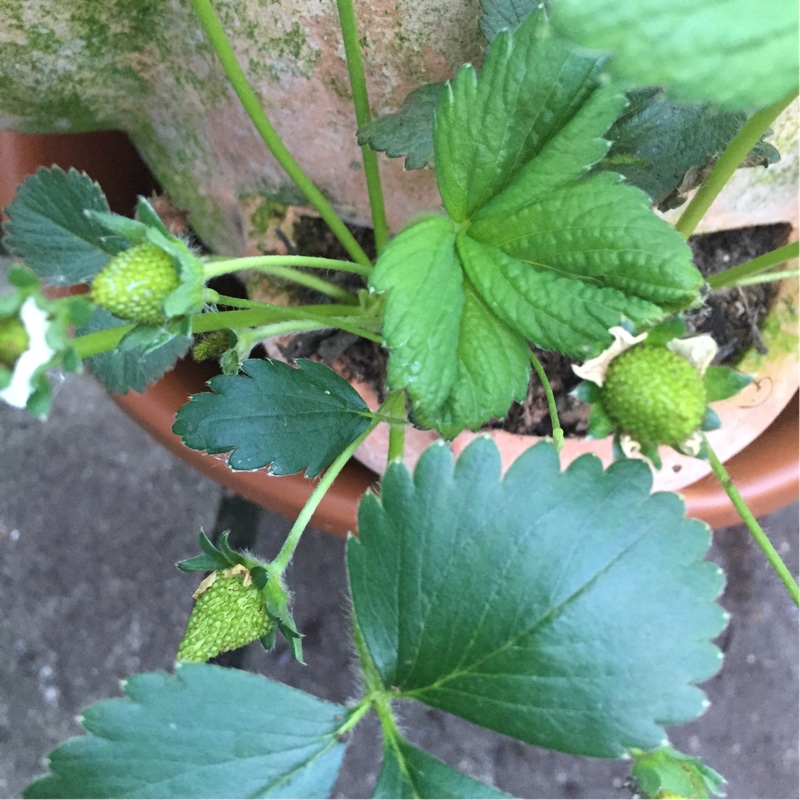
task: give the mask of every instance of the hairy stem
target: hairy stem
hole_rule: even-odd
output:
[[[357,303],[357,298],[351,293],[320,277],[302,272],[290,267],[275,266],[255,268],[261,273],[296,283],[339,302],[347,304]]]
[[[373,420],[364,432],[340,453],[321,478],[294,523],[282,548],[272,563],[273,568],[278,572],[283,572],[289,563],[305,529],[314,513],[333,482],[353,455],[355,451],[380,422]]]
[[[553,441],[556,448],[559,452],[563,448],[564,442],[564,433],[562,428],[561,428],[554,396],[549,380],[539,360],[533,352],[529,350],[529,359],[541,382],[544,388],[548,404],[553,430]]]
[[[390,413],[397,419],[402,419],[401,423],[390,423],[389,443],[388,454],[388,464],[397,459],[403,460],[405,449],[405,429],[406,421],[404,417],[405,409],[405,392],[401,389],[391,395],[387,403]]]
[[[338,11],[343,38],[357,125],[360,128],[367,124],[371,119],[363,62],[352,0],[337,0]],[[376,153],[366,145],[361,148],[372,218],[376,249],[379,253],[387,243],[388,235],[385,207],[380,175]]]
[[[333,269],[357,274],[367,277],[370,272],[370,268],[357,263],[335,259],[297,255],[267,255],[230,259],[214,259],[204,263],[204,279],[207,281],[215,277],[246,269],[260,269],[281,266],[285,267],[298,266],[325,269]]]
[[[738,265],[725,270],[709,278],[708,283],[712,290],[738,284],[743,280],[759,274],[767,270],[784,263],[789,260],[797,258],[800,253],[800,243],[794,242]]]
[[[698,224],[735,171],[782,111],[792,102],[797,95],[793,95],[757,112],[748,120],[717,161],[705,181],[682,214],[674,227],[686,240],[692,234]]]
[[[264,112],[238,61],[221,24],[209,0],[192,0],[194,7],[209,40],[232,86],[248,115],[270,151],[281,166],[321,216],[353,259],[366,267],[372,266],[370,260],[333,208],[291,155]]]
[[[765,555],[768,561],[789,592],[796,605],[800,605],[800,593],[798,586],[791,573],[784,563],[734,485],[729,474],[715,453],[706,439],[710,463],[714,474],[730,499],[753,538]]]

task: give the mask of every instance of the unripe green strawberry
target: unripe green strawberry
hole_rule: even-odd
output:
[[[131,248],[114,257],[104,269],[94,278],[91,295],[94,302],[122,319],[138,322],[157,323],[164,321],[163,302],[180,284],[174,258],[154,244],[146,243]]]
[[[685,358],[665,348],[640,346],[627,350],[609,364],[601,396],[602,407],[621,430],[643,445],[663,445],[678,446],[691,436],[699,427],[703,419],[707,400],[703,377]]]
[[[192,351],[192,355],[195,361],[200,362],[221,356],[229,347],[230,336],[228,330],[221,330],[207,334],[195,344]]]
[[[262,591],[252,583],[249,571],[240,564],[229,569],[215,571],[203,581],[195,594],[196,604],[189,618],[185,635],[179,646],[177,657],[180,661],[204,662],[224,652],[236,649],[264,636],[274,625],[267,615],[264,606],[264,596]]]
[[[27,350],[29,343],[29,337],[24,324],[17,316],[0,319],[0,365],[12,370],[18,358]]]

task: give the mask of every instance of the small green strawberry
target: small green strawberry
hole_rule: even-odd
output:
[[[236,649],[263,637],[273,629],[275,624],[267,615],[264,604],[264,592],[253,583],[249,570],[240,563],[231,568],[213,571],[200,585],[194,594],[196,604],[189,618],[186,632],[178,650],[177,659],[181,661],[204,662],[224,652]]]
[[[0,319],[0,365],[12,369],[20,356],[29,348],[29,337],[24,324],[17,316]]]
[[[230,335],[228,330],[221,330],[207,334],[197,341],[192,350],[192,355],[195,361],[200,362],[211,359],[218,358],[224,354],[230,345]]]
[[[146,243],[131,248],[115,256],[94,279],[91,292],[92,301],[122,319],[155,324],[163,321],[165,317],[162,307],[163,301],[178,287],[180,282],[174,258],[154,244]]]
[[[667,445],[678,447],[700,427],[705,413],[707,396],[703,375],[682,356],[665,348],[636,345],[610,361],[600,397],[603,409],[622,431],[645,446]]]

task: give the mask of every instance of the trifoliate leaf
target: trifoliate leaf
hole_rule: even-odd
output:
[[[714,796],[724,795],[720,788],[726,781],[720,774],[705,765],[698,759],[668,747],[664,747],[652,752],[633,751],[635,761],[631,771],[640,792],[645,798],[673,797],[705,799]]]
[[[684,201],[687,192],[699,185],[715,159],[719,156],[745,123],[747,116],[744,112],[722,111],[708,104],[682,103],[669,100],[660,89],[637,89],[628,93],[629,107],[607,133],[613,145],[600,166],[623,175],[628,182],[644,190],[661,211],[676,207]],[[762,140],[753,150],[743,166],[766,166],[780,159],[776,149]]]
[[[650,494],[652,476],[646,464],[626,459],[605,470],[595,456],[580,457],[562,474],[555,446],[545,442],[523,453],[500,481],[501,459],[492,440],[480,438],[465,450],[456,463],[445,445],[434,445],[421,456],[413,476],[405,466],[394,462],[385,473],[380,496],[366,495],[359,508],[359,539],[349,540],[347,558],[354,609],[370,657],[384,686],[401,697],[413,698],[526,742],[561,751],[601,757],[621,757],[629,746],[651,749],[663,743],[663,725],[684,722],[702,713],[707,701],[695,685],[717,672],[722,654],[710,641],[724,626],[724,611],[712,601],[722,591],[722,571],[703,559],[710,542],[710,529],[698,520],[685,520],[682,500],[672,493]]]
[[[609,144],[601,137],[624,108],[624,98],[614,90],[596,87],[599,62],[551,36],[542,8],[537,8],[512,36],[501,32],[490,47],[480,77],[466,67],[440,97],[436,121],[436,173],[443,201],[452,219],[426,219],[403,231],[382,253],[370,279],[372,290],[388,293],[383,336],[390,353],[388,373],[391,386],[408,388],[416,420],[449,436],[464,427],[475,428],[492,416],[504,416],[528,376],[528,359],[522,357],[526,341],[579,358],[611,341],[608,329],[627,320],[639,326],[652,326],[669,310],[693,303],[704,280],[691,263],[691,252],[681,236],[653,214],[645,194],[608,174],[586,177],[587,170],[605,155]],[[485,350],[480,336],[463,323],[467,295],[473,318],[480,316],[490,349]]]
[[[7,209],[8,216],[6,245],[13,254],[19,257],[47,284],[65,286],[88,281],[98,273],[115,254],[127,248],[126,242],[86,215],[83,211],[90,210],[108,213],[110,208],[100,187],[85,174],[72,169],[66,172],[57,167],[51,169],[40,168],[36,174],[28,177]]]
[[[439,82],[425,85],[413,91],[406,97],[398,111],[384,116],[372,121],[358,131],[358,145],[367,145],[374,150],[386,152],[389,157],[405,157],[405,169],[410,170],[432,167],[434,162],[433,131],[434,114],[443,83]]]
[[[512,32],[520,25],[537,4],[536,0],[481,0],[480,4],[483,12],[480,22],[480,30],[487,40],[492,41],[501,30],[508,30]]]
[[[769,0],[756,4],[746,0],[717,0],[701,3],[687,0],[665,3],[660,0],[560,0],[554,4],[553,19],[555,27],[567,37],[587,47],[614,53],[609,65],[612,74],[631,84],[641,86],[664,85],[675,98],[689,101],[712,102],[729,109],[763,108],[798,91],[798,6],[794,0]]]
[[[472,778],[445,764],[429,754],[413,746],[401,737],[397,737],[392,742],[385,744],[382,768],[372,798],[504,798],[509,796]]]
[[[335,735],[346,709],[286,686],[245,672],[208,665],[178,665],[175,676],[149,673],[136,675],[125,683],[126,698],[99,702],[86,711],[81,721],[89,734],[67,740],[49,756],[50,774],[34,782],[25,792],[25,798],[156,798],[327,797],[343,761],[344,745]]]
[[[249,359],[241,366],[244,374],[216,376],[208,383],[213,391],[193,395],[178,412],[173,432],[182,437],[187,447],[215,454],[230,452],[229,467],[238,470],[256,470],[271,464],[270,472],[275,475],[293,474],[305,470],[309,478],[317,475],[366,429],[369,423],[366,404],[353,388],[328,367],[305,359],[297,360],[297,369],[278,361]]]
[[[141,342],[134,347],[109,351],[86,359],[85,363],[92,374],[110,393],[126,393],[131,390],[143,393],[147,386],[162,377],[165,372],[172,368],[179,358],[185,354],[191,344],[191,338],[180,336],[170,336],[162,331],[155,333],[155,340],[149,343]],[[123,326],[127,323],[100,308],[95,308],[87,323],[75,332],[79,336]]]

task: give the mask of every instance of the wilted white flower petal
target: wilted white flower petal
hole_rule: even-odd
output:
[[[609,329],[614,339],[611,345],[599,355],[581,365],[573,365],[572,369],[577,376],[601,387],[604,383],[608,368],[612,360],[646,338],[646,332],[635,337],[622,327],[616,326]]]
[[[718,347],[712,336],[705,334],[683,339],[674,339],[667,343],[666,348],[679,355],[688,361],[700,374],[704,375],[717,353]]]

